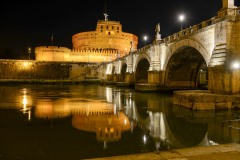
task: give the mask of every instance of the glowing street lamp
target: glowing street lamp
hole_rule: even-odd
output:
[[[31,49],[30,45],[28,48],[29,60],[30,60]]]
[[[181,30],[183,30],[182,24],[185,19],[185,17],[182,13],[180,16],[179,14],[179,19],[181,26]]]
[[[146,47],[146,42],[148,38],[149,37],[145,36],[143,37],[145,44]]]
[[[232,65],[232,69],[236,70],[240,69],[240,63],[238,62],[234,62]]]

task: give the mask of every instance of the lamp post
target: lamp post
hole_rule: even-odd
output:
[[[30,60],[31,49],[30,45],[28,48],[29,60]]]
[[[183,30],[182,24],[185,18],[185,17],[182,13],[180,16],[179,14],[179,19],[181,26],[181,30]]]
[[[149,37],[145,36],[143,37],[145,44],[146,47],[146,42],[148,38]]]

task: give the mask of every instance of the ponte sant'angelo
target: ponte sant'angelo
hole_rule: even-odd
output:
[[[118,86],[134,86],[136,91],[151,91],[158,92],[172,90],[201,89],[205,89],[204,93],[200,92],[188,94],[187,92],[176,93],[182,95],[176,99],[175,103],[182,105],[188,108],[203,109],[230,108],[238,107],[239,99],[237,96],[240,92],[240,33],[240,8],[234,5],[234,0],[222,0],[222,7],[215,16],[200,23],[184,29],[174,34],[164,38],[161,37],[160,24],[156,24],[156,30],[155,40],[150,44],[142,48],[137,49],[138,41],[138,36],[123,31],[121,22],[108,20],[108,15],[104,14],[104,19],[97,22],[96,30],[74,34],[72,38],[73,49],[59,46],[39,46],[35,48],[35,60],[1,60],[1,73],[0,78],[4,81],[23,81],[28,83],[51,82],[77,83],[94,81],[103,84],[115,84]],[[207,98],[198,98],[200,95]]]
[[[0,59],[0,159],[87,159],[91,158],[110,159],[183,159],[187,160],[208,159],[239,159],[240,155],[240,39],[240,7],[235,5],[235,0],[218,0],[222,5],[216,12],[214,16],[191,26],[184,28],[171,35],[164,37],[161,21],[156,23],[152,30],[155,35],[153,41],[143,47],[139,47],[138,36],[128,32],[120,21],[110,20],[105,8],[104,17],[96,22],[96,28],[90,31],[78,32],[70,35],[72,46],[68,47],[53,45],[38,45],[34,48],[35,59],[31,59],[31,47],[28,51],[29,55],[28,60]],[[134,27],[141,27],[133,23]]]

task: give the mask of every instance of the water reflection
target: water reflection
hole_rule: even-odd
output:
[[[30,109],[31,100],[30,102],[31,98],[27,95],[27,90],[25,87],[22,91],[22,95],[23,99],[22,97],[22,103],[23,105],[22,110],[23,114],[27,114],[28,116],[28,121],[31,121],[31,107]]]
[[[90,132],[95,132],[97,141],[102,142],[104,142],[104,147],[106,150],[106,145],[108,142],[112,142],[119,141],[121,138],[121,134],[126,131],[130,130],[131,126],[127,116],[121,112],[120,112],[116,115],[115,115],[111,113],[106,113],[102,112],[102,113],[97,112],[89,115],[83,114],[74,115],[72,119],[72,123],[73,127],[77,128],[77,129]]]
[[[238,120],[230,120],[222,122],[223,128],[222,132],[224,133],[224,139],[226,139],[232,142],[236,143],[240,143],[240,119],[236,119]]]
[[[52,86],[0,86],[0,119],[6,109],[12,109],[20,111],[24,115],[28,123],[38,126],[39,122],[51,120],[51,127],[54,122],[62,119],[67,122],[74,130],[68,129],[69,134],[78,135],[84,135],[79,142],[73,141],[69,141],[83,147],[87,145],[80,142],[93,133],[96,144],[91,143],[91,146],[96,146],[98,142],[104,150],[111,148],[111,152],[102,156],[144,152],[166,150],[196,146],[206,146],[232,142],[239,143],[239,111],[211,111],[197,112],[173,106],[171,95],[164,94],[142,93],[136,93],[132,90],[128,89],[121,89],[113,87],[95,86]],[[121,153],[118,147],[122,148],[128,146]],[[96,152],[96,157],[101,156],[102,153]],[[8,123],[2,121],[1,124],[8,125]],[[47,129],[41,131],[48,133]],[[70,137],[65,137],[67,142]],[[5,114],[4,119],[8,119]],[[85,158],[91,157],[86,155]],[[70,118],[72,120],[66,121]],[[90,134],[88,136],[84,133]]]

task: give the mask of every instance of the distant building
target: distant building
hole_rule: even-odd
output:
[[[130,33],[122,32],[122,25],[117,21],[110,21],[105,18],[105,20],[99,20],[97,24],[96,31],[82,32],[76,34],[72,36],[73,49],[72,50],[68,48],[64,47],[52,46],[40,46],[35,48],[35,56],[37,61],[59,61],[80,62],[108,62],[113,60],[118,57],[122,57],[129,54],[130,49],[132,43],[132,49],[137,50],[138,38],[136,35]]]

